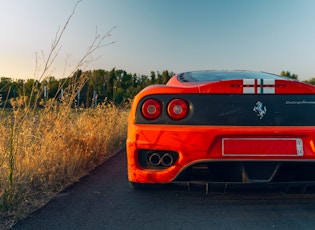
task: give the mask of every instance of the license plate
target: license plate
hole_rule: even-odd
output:
[[[303,151],[303,143],[302,139],[298,138],[222,138],[222,155],[225,156],[303,156],[304,152]]]

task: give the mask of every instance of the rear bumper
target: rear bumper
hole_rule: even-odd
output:
[[[315,162],[315,127],[283,127],[277,126],[269,127],[261,126],[257,127],[237,126],[233,127],[219,126],[195,126],[155,125],[143,125],[129,124],[127,143],[128,177],[130,181],[138,183],[168,183],[176,181],[199,180],[192,177],[182,176],[190,173],[190,169],[197,165],[206,165],[212,169],[211,165],[216,167],[216,175],[222,175],[230,171],[229,165],[238,168],[238,172],[250,174],[260,176],[248,177],[244,181],[244,174],[238,182],[247,183],[272,182],[282,165],[287,165],[287,163],[298,163],[303,162],[308,165],[311,162]],[[270,154],[249,154],[223,155],[222,139],[231,138],[240,138],[299,138],[302,142],[303,154],[275,154],[274,151]],[[169,151],[177,153],[178,157],[170,167],[156,168],[144,167],[139,162],[139,153],[144,150],[165,152]],[[203,181],[212,182],[234,182],[229,179],[215,180],[210,177],[214,174],[211,171],[211,176]],[[311,168],[315,169],[315,165],[304,173],[304,169],[303,164],[299,169],[299,174],[310,174]],[[262,173],[266,170],[264,165],[269,165],[268,172]],[[291,178],[286,178],[284,182],[289,182]],[[244,171],[244,162],[246,166]]]

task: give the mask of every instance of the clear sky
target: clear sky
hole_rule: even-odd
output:
[[[97,50],[93,57],[98,59],[91,63],[85,70],[102,69],[109,70],[113,68],[125,70],[130,73],[149,75],[151,71],[159,71],[168,70],[176,73],[185,71],[210,69],[215,70],[230,70],[241,69],[263,71],[279,74],[283,70],[298,74],[301,81],[315,77],[315,0],[309,0],[83,0],[78,6],[74,15],[61,41],[61,50],[58,57],[49,73],[57,78],[65,77],[75,66],[93,40],[97,29],[98,33],[105,34],[114,26],[118,26],[111,33],[110,37],[106,38],[105,43],[116,41],[116,43]],[[33,78],[35,71],[37,52],[39,69],[42,68],[42,56],[47,57],[52,42],[59,28],[63,26],[77,1],[73,0],[0,0],[0,77],[20,78]]]

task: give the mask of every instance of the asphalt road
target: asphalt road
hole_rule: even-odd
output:
[[[137,191],[130,189],[127,179],[125,152],[122,151],[84,178],[61,193],[44,207],[16,225],[13,229],[68,229],[138,229],[164,229],[240,229],[244,230],[261,229],[315,229],[315,194],[288,194],[272,191],[251,191],[245,188],[232,192],[209,191],[208,195],[202,187],[189,190],[185,187],[171,187],[153,190]]]

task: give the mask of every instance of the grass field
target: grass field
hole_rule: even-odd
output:
[[[50,106],[44,109],[28,110],[22,107],[16,107],[12,112],[0,111],[0,219],[2,223],[8,225],[8,220],[13,222],[24,217],[44,204],[56,194],[86,174],[98,165],[102,163],[113,154],[116,149],[124,147],[127,130],[128,109],[115,106],[110,103],[105,103],[94,108],[74,110],[68,107],[59,107]]]

